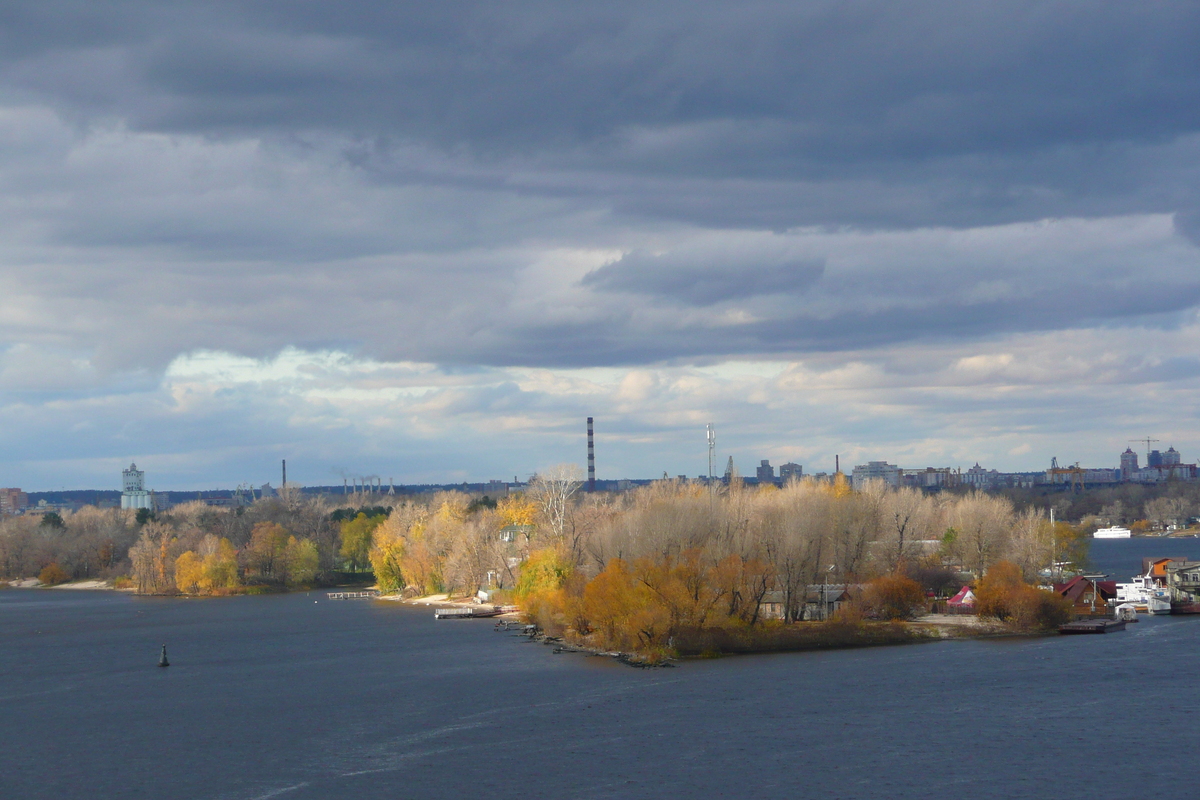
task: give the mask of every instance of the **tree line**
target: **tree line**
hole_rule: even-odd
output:
[[[264,499],[244,508],[218,508],[194,500],[155,515],[143,510],[86,507],[72,513],[10,517],[0,520],[0,578],[38,577],[51,584],[77,579],[104,579],[131,586],[141,593],[225,594],[258,589],[272,589],[343,581],[357,573],[369,580],[370,531],[392,508],[366,507],[338,508],[327,502],[290,493],[281,498]]]
[[[493,500],[452,492],[406,497],[392,507],[337,507],[323,499],[291,496],[261,500],[238,511],[189,502],[141,522],[128,510],[86,508],[50,524],[31,516],[0,521],[0,569],[9,577],[35,575],[53,564],[67,578],[127,576],[140,592],[226,593],[256,587],[298,586],[370,573],[384,592],[474,594],[481,588],[514,600],[547,628],[569,629],[615,647],[663,645],[682,629],[737,625],[751,627],[802,620],[812,587],[818,584],[871,584],[869,615],[903,616],[931,593],[952,593],[965,574],[981,580],[997,562],[1026,586],[1045,580],[1041,572],[1055,563],[1084,561],[1088,539],[1081,527],[1050,522],[1043,510],[988,493],[934,494],[875,483],[854,491],[844,482],[792,481],[784,487],[748,487],[736,479],[721,487],[666,479],[627,493],[582,493],[579,468],[563,465],[535,478],[525,492]]]

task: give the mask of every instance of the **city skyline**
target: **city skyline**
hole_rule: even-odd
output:
[[[1200,10],[1188,3],[1145,6],[915,3],[695,4],[565,6],[358,4],[353,15],[319,5],[232,7],[186,0],[151,12],[135,1],[100,6],[27,4],[0,34],[0,203],[0,486],[100,486],[135,459],[164,487],[265,481],[287,457],[299,483],[338,483],[340,472],[390,475],[403,484],[501,478],[583,458],[581,419],[595,417],[598,477],[706,471],[705,424],[717,425],[720,450],[751,472],[758,459],[831,467],[883,459],[905,464],[985,464],[1012,471],[1059,462],[1102,464],[1147,432],[1187,452],[1200,442],[1200,81],[1191,67]]]
[[[849,477],[865,466],[878,464],[910,475],[928,470],[967,474],[981,469],[1006,475],[1037,475],[1057,466],[1066,469],[1077,467],[1090,472],[1114,472],[1127,479],[1129,470],[1174,465],[1195,466],[1197,459],[1187,460],[1182,451],[1170,444],[1140,453],[1131,448],[1133,443],[1146,442],[1146,438],[1130,440],[1125,450],[1117,454],[1115,464],[1072,461],[1053,457],[1046,466],[1000,469],[976,459],[973,464],[891,464],[892,457],[869,458],[863,463],[842,459],[840,469]],[[395,475],[339,470],[335,473],[350,491],[360,484],[379,485],[378,493],[386,493],[388,488],[431,486],[485,486],[490,483],[520,484],[533,477],[538,470],[516,471],[511,482],[506,476],[470,476],[460,480],[434,481],[396,481]],[[761,481],[764,469],[769,469],[773,480],[778,483],[794,473],[806,477],[817,475],[832,475],[837,469],[839,454],[835,454],[834,466],[827,467],[820,462],[800,463],[793,460],[755,459],[753,463],[740,464],[734,454],[722,454],[716,462],[734,465],[741,478]],[[272,486],[276,480],[282,485],[281,465],[277,464],[275,478],[227,481],[198,485],[163,484],[145,488],[162,492],[223,491]],[[644,481],[657,479],[663,476],[701,479],[707,476],[707,469],[690,472],[661,469],[652,474],[615,474],[598,476],[599,481],[609,483],[625,480]],[[59,491],[117,491],[106,485],[93,486],[15,487],[31,493],[51,493]],[[291,484],[308,488],[320,487],[337,489],[338,481],[298,481],[294,470]],[[138,468],[131,462],[127,469],[122,468],[123,481],[128,485],[130,471]],[[721,478],[727,469],[718,472],[711,477]],[[786,477],[780,467],[790,468]],[[566,461],[582,466],[585,460],[578,462]],[[930,483],[927,488],[943,485]],[[136,472],[140,477],[146,470]]]

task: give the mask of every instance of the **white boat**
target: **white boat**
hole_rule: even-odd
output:
[[[1131,530],[1129,529],[1116,526],[1098,529],[1093,534],[1093,539],[1123,539],[1131,537]]]
[[[1161,587],[1157,587],[1147,596],[1147,609],[1149,614],[1156,615],[1167,615],[1171,613],[1171,605],[1169,591]]]
[[[1117,596],[1110,602],[1117,606],[1128,604],[1134,606],[1138,612],[1154,614],[1169,614],[1171,610],[1170,598],[1168,590],[1156,584],[1150,575],[1134,576],[1130,583],[1116,583]]]

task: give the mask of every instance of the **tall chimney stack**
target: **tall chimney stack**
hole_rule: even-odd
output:
[[[839,455],[835,454],[835,474],[840,474],[840,464]]]
[[[587,452],[588,492],[595,492],[595,473],[594,450],[593,427],[593,417],[587,417]]]
[[[286,468],[286,461],[285,458],[282,462],[282,488],[286,489],[287,485]]]

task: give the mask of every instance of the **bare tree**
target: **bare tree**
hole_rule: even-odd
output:
[[[571,523],[572,498],[583,484],[583,471],[577,464],[565,463],[554,466],[535,476],[530,483],[529,492],[546,522],[553,540],[561,546],[565,546],[577,560],[580,555],[578,537],[572,536],[572,541],[567,541],[568,533],[574,534]]]

